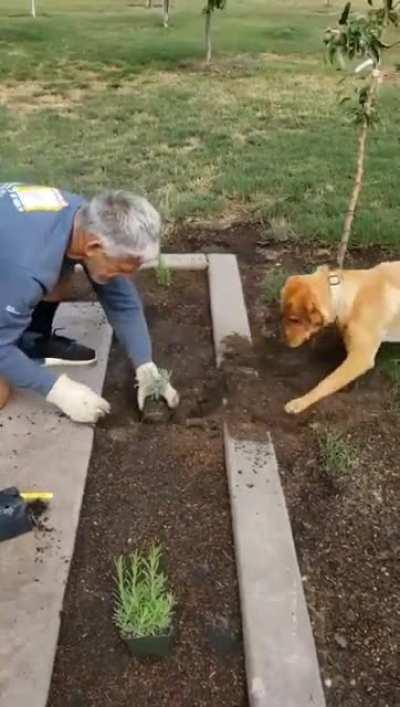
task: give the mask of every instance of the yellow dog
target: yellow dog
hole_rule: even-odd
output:
[[[323,328],[335,322],[345,343],[347,356],[341,365],[310,391],[301,397],[288,402],[285,407],[287,413],[298,414],[313,404],[339,390],[374,366],[377,352],[382,342],[400,342],[400,261],[382,263],[372,268],[360,270],[331,270],[326,266],[319,267],[313,274],[288,277],[281,293],[281,305],[285,335],[289,346],[298,347]]]

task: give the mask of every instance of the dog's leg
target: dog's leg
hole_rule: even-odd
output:
[[[347,357],[343,363],[334,371],[324,379],[313,389],[302,397],[292,400],[285,405],[285,411],[290,414],[298,414],[323,398],[328,396],[345,386],[366,372],[374,366],[375,358],[380,342],[373,348],[364,349],[358,348],[349,352]]]

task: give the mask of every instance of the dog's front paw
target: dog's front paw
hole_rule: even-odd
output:
[[[286,413],[291,414],[298,414],[305,410],[307,406],[307,404],[304,399],[305,398],[298,398],[290,401],[286,404],[284,408]]]

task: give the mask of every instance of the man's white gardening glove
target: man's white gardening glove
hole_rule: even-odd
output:
[[[176,408],[179,404],[179,395],[169,382],[169,377],[168,373],[164,371],[160,371],[154,363],[150,362],[139,366],[136,371],[136,376],[138,392],[137,397],[139,410],[143,411],[146,398],[151,397],[155,399],[164,398],[169,408]]]
[[[71,379],[65,374],[59,377],[54,385],[47,395],[46,400],[55,405],[74,421],[84,423],[95,423],[102,417],[110,412],[110,404],[104,399],[96,394],[88,387]]]

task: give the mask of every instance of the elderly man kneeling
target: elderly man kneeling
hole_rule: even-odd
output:
[[[75,263],[81,263],[116,334],[136,370],[139,409],[143,409],[146,398],[162,378],[152,358],[151,342],[140,298],[130,278],[143,263],[158,257],[160,248],[161,222],[159,214],[146,199],[124,191],[107,191],[96,196],[87,203],[83,197],[53,188],[12,183],[0,185],[0,407],[7,401],[9,385],[37,391],[74,421],[93,423],[110,411],[109,403],[86,386],[75,381],[66,375],[57,376],[50,367],[56,365],[83,365],[95,362],[96,352],[72,340],[54,333],[52,326],[64,282],[71,276]],[[179,405],[179,395],[166,380],[161,383],[163,397],[171,409]]]

